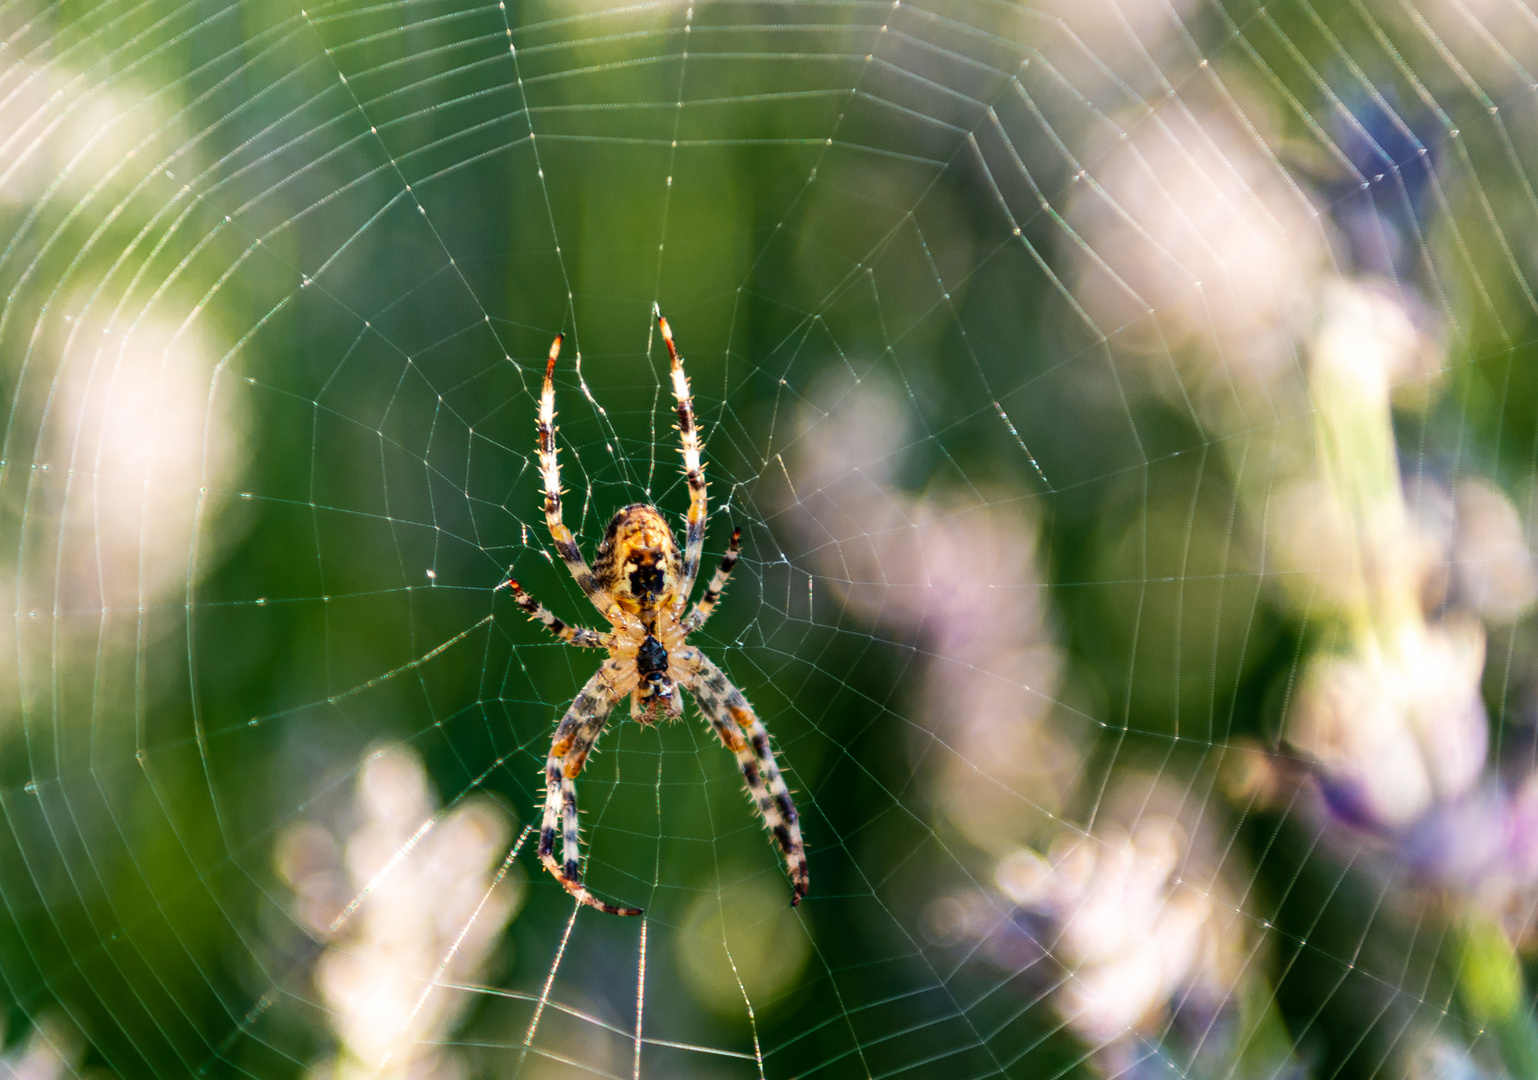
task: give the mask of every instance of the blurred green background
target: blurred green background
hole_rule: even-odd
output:
[[[25,1076],[1526,1076],[1538,1068],[1531,984],[1538,874],[1532,531],[1538,447],[1535,146],[1538,21],[1517,1],[1325,4],[1131,0],[1032,3],[260,4],[147,1],[0,6],[0,532],[13,617],[0,625],[0,989],[6,1069]],[[765,718],[803,818],[813,892],[794,913],[777,855],[744,799],[733,760],[698,719],[644,730],[619,711],[579,783],[589,884],[648,911],[644,924],[573,907],[533,854],[552,725],[601,656],[556,645],[495,587],[509,571],[567,621],[599,620],[555,559],[541,514],[533,419],[550,338],[569,335],[556,377],[567,523],[589,551],[619,505],[653,501],[678,524],[687,505],[653,303],[667,313],[688,362],[711,480],[707,570],[741,525],[744,557],[701,644]]]

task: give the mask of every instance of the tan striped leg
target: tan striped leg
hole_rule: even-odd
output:
[[[562,513],[560,473],[555,442],[553,373],[564,335],[557,335],[550,347],[543,384],[537,424],[537,443],[544,489],[544,509],[548,528],[557,551],[579,586],[599,610],[606,614],[613,605],[612,597],[599,586],[572,534],[563,523]]]
[[[744,697],[715,664],[691,648],[680,659],[689,673],[683,684],[695,698],[700,710],[737,759],[748,793],[784,857],[793,888],[792,906],[796,906],[809,890],[809,876],[805,850],[793,801],[770,747],[768,733]]]
[[[532,619],[542,622],[560,641],[580,647],[595,648],[609,648],[612,639],[611,635],[582,627],[568,625],[528,594],[515,579],[511,578],[499,584],[496,589],[509,588],[516,603],[527,612]]]
[[[670,359],[672,388],[677,404],[677,413],[686,477],[690,494],[690,506],[688,511],[683,573],[679,588],[682,596],[686,597],[691,593],[699,571],[704,544],[707,509],[706,483],[701,460],[701,449],[688,381],[668,323],[654,303],[654,310]]]
[[[703,597],[695,605],[686,622],[685,633],[691,633],[701,627],[710,616],[720,596],[739,557],[741,532],[741,528],[734,528],[730,543],[720,565],[713,576]]]
[[[611,682],[610,662],[606,663],[581,689],[557,727],[545,770],[547,789],[539,846],[539,858],[549,871],[578,902],[609,914],[628,916],[642,915],[641,909],[610,904],[595,897],[582,886],[578,813],[575,781],[614,706],[622,696]],[[562,860],[558,863],[553,853],[558,822],[561,826]]]

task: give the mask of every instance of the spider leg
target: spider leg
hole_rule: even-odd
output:
[[[560,641],[580,647],[595,648],[609,648],[611,635],[582,627],[568,625],[528,594],[515,579],[510,578],[498,585],[495,589],[509,588],[516,603],[525,610],[532,619],[542,622]]]
[[[677,404],[677,414],[686,476],[690,494],[690,506],[688,511],[683,573],[679,588],[685,602],[692,590],[698,575],[704,544],[707,509],[706,483],[700,458],[701,446],[695,420],[689,384],[668,323],[654,303],[654,310],[670,359],[672,388]]]
[[[544,491],[544,509],[547,525],[558,553],[581,589],[601,612],[607,613],[615,601],[600,587],[572,534],[563,523],[562,514],[560,473],[555,442],[553,372],[560,350],[564,335],[557,334],[550,348],[543,383],[537,423],[537,441]]]
[[[701,627],[710,616],[718,600],[739,557],[741,529],[735,527],[729,545],[701,600],[696,603],[685,624],[685,633],[691,633]]]
[[[578,694],[557,727],[545,769],[547,790],[539,844],[539,857],[547,869],[578,902],[609,914],[631,916],[643,914],[641,909],[610,904],[595,897],[582,886],[578,814],[575,781],[614,706],[624,696],[615,688],[610,662],[606,662]],[[558,863],[553,853],[559,818],[562,838],[562,861]]]
[[[725,746],[735,754],[749,794],[784,857],[793,888],[792,907],[798,904],[810,888],[805,850],[793,801],[770,747],[768,733],[741,692],[728,679],[718,667],[696,650],[690,649],[680,659],[686,674],[683,682]]]

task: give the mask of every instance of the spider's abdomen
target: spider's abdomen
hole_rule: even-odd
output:
[[[682,562],[671,530],[657,510],[646,504],[637,503],[624,507],[612,519],[596,552],[594,573],[600,587],[611,593],[628,612],[635,614],[652,611],[670,602],[675,596],[682,573]]]
[[[668,666],[668,652],[656,637],[648,633],[636,654],[637,675],[644,681],[654,682],[666,679]]]
[[[634,694],[635,704],[633,715],[645,724],[663,716],[675,718],[681,714],[681,702],[678,697],[675,685],[669,674],[669,656],[667,648],[649,631],[636,653],[635,662],[638,681]]]

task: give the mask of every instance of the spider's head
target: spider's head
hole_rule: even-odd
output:
[[[594,572],[600,586],[611,593],[626,610],[633,614],[655,609],[671,601],[677,591],[682,572],[682,561],[671,530],[658,511],[650,505],[638,503],[623,507],[612,519],[596,552]]]

